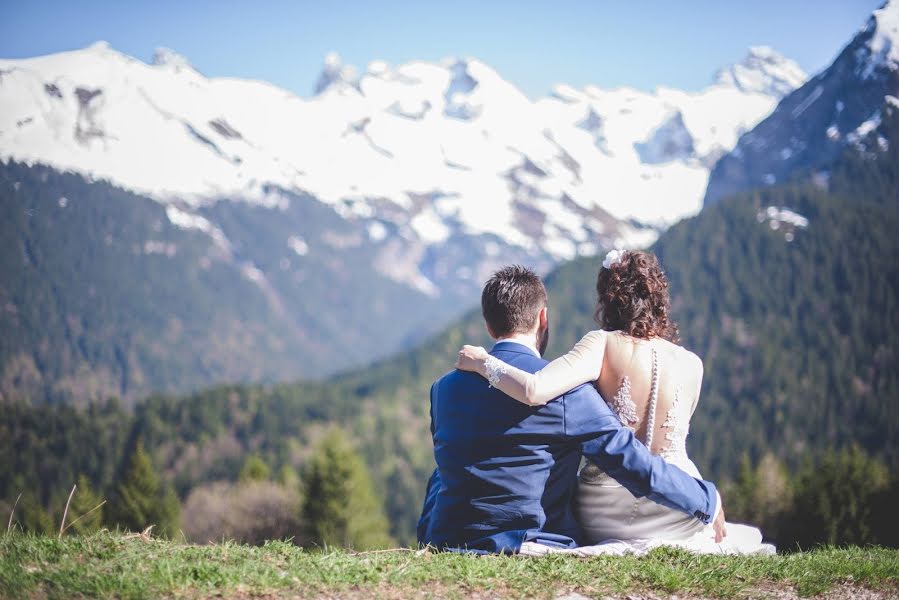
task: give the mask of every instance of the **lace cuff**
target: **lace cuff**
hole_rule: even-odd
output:
[[[495,387],[499,384],[501,376],[507,373],[508,371],[506,363],[491,356],[488,356],[485,361],[486,378],[489,384],[489,387]]]

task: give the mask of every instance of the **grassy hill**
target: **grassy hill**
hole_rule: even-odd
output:
[[[772,557],[694,556],[681,551],[657,550],[644,557],[605,557],[599,558],[494,556],[490,558],[403,550],[360,553],[341,551],[306,551],[286,542],[271,542],[260,548],[231,544],[199,546],[103,532],[87,537],[48,538],[15,534],[0,537],[0,597],[17,599],[89,597],[94,598],[222,597],[227,598],[267,597],[390,598],[424,597],[433,598],[481,597],[554,598],[573,593],[594,597],[664,596],[730,598],[759,597],[795,598],[801,596],[891,598],[899,591],[899,551],[876,548],[823,549],[814,552]]]

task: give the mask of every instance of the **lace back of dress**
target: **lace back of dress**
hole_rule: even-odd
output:
[[[664,435],[668,444],[658,452],[662,457],[671,458],[686,453],[685,441],[689,431],[690,415],[683,412],[689,408],[682,400],[682,390],[679,385],[675,392],[674,398],[662,426],[670,430]],[[636,406],[631,395],[631,380],[625,375],[610,405],[623,425],[635,432],[639,420]],[[652,450],[659,400],[659,360],[656,348],[651,348],[651,375],[650,394],[646,418],[646,434],[643,443]]]
[[[692,408],[689,402],[684,402],[682,388],[677,386],[672,402],[666,413],[662,427],[666,428],[665,439],[668,443],[657,454],[666,460],[683,468],[695,470],[686,453],[686,439],[688,434]],[[631,381],[626,374],[622,379],[615,396],[608,403],[610,407],[617,415],[622,425],[636,433],[639,423],[638,408],[632,397],[631,390]],[[643,444],[652,451],[660,389],[659,374],[659,360],[657,351],[652,347],[651,356],[651,378],[650,393],[646,417],[646,433]],[[594,483],[602,481],[608,477],[598,466],[588,461],[580,473],[581,481],[587,483]]]

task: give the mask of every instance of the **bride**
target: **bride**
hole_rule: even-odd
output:
[[[595,317],[601,328],[586,334],[568,353],[531,375],[491,356],[481,347],[463,346],[455,367],[481,374],[507,395],[527,405],[539,406],[583,383],[592,382],[625,427],[629,428],[650,450],[695,477],[702,478],[686,452],[686,441],[692,416],[697,407],[703,375],[702,360],[678,344],[677,328],[670,318],[668,283],[655,256],[646,252],[612,250],[606,257],[597,279],[598,300]],[[639,550],[662,544],[683,546],[698,551],[721,552],[772,552],[774,548],[762,544],[759,529],[728,523],[728,537],[719,545],[712,526],[645,498],[638,498],[590,462],[581,469],[575,509],[587,539],[594,543],[619,543],[620,549]]]

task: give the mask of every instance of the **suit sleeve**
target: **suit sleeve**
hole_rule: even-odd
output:
[[[647,497],[657,503],[689,514],[706,523],[710,523],[719,510],[717,490],[712,482],[693,478],[677,467],[654,455],[638,440],[630,430],[620,424],[618,419],[592,386],[582,386],[565,395],[565,434],[573,443],[580,443],[584,456],[638,497]]]

